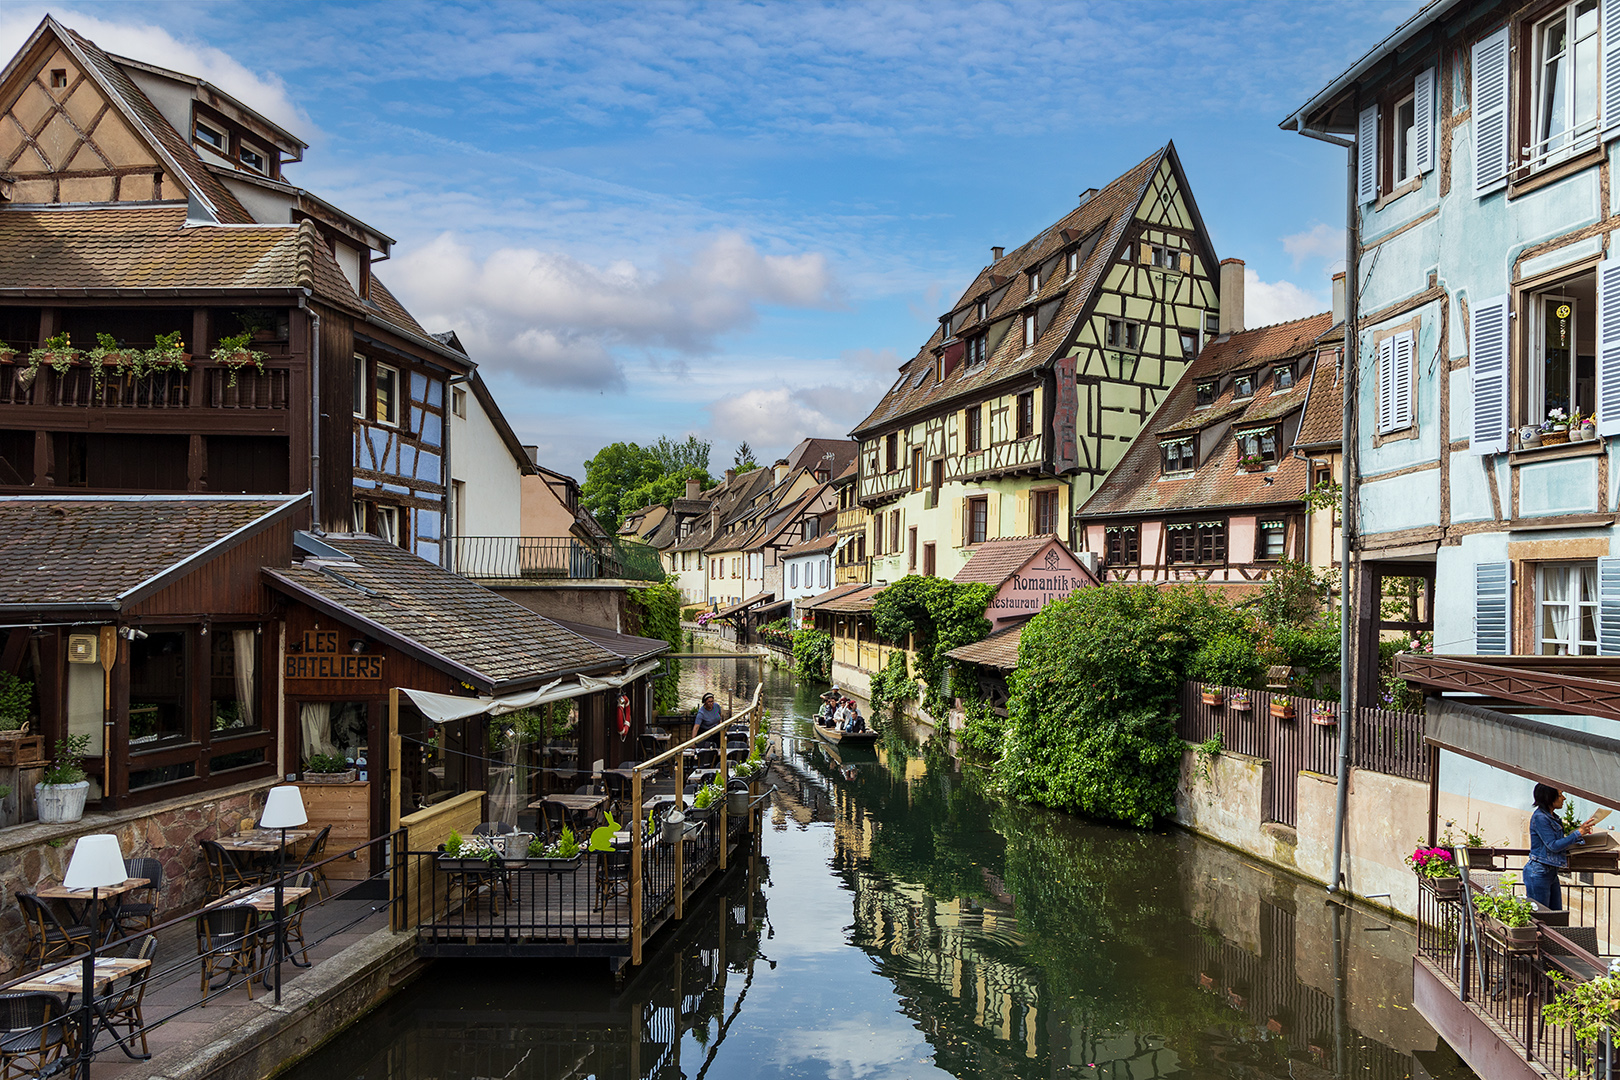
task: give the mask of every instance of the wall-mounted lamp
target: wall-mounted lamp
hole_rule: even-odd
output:
[[[131,641],[148,639],[148,633],[136,627],[126,626],[121,629],[120,633],[125,639]]]
[[[200,633],[201,636],[207,636],[210,631],[210,621],[206,618],[201,622]]]
[[[365,653],[367,646],[366,639],[360,638],[349,639],[348,645],[350,652],[356,654]]]

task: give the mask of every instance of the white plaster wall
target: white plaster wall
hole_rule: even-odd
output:
[[[1424,472],[1408,474],[1384,480],[1364,480],[1358,489],[1363,534],[1375,534],[1435,524],[1439,520],[1440,498],[1440,470],[1432,469]]]
[[[1450,477],[1451,517],[1454,522],[1489,520],[1494,517],[1487,470],[1489,466],[1480,456],[1463,451],[1450,454]]]
[[[1595,456],[1524,465],[1520,467],[1520,486],[1519,509],[1521,517],[1551,515],[1597,511],[1597,462]]]
[[[456,506],[454,528],[458,536],[521,536],[521,469],[470,388],[464,388],[467,417],[451,415],[450,470],[452,478],[465,483],[464,505]]]

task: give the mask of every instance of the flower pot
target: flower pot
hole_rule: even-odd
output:
[[[1580,429],[1583,439],[1590,441],[1596,439],[1596,435],[1595,424],[1589,423],[1583,423]]]
[[[1286,1026],[1280,1018],[1276,1017],[1268,1017],[1266,1023],[1266,1028],[1271,1034],[1279,1036],[1285,1034]]]
[[[1509,949],[1532,949],[1536,946],[1540,928],[1533,922],[1529,925],[1521,927],[1510,927],[1497,922],[1501,937]]]
[[[1568,430],[1555,430],[1541,433],[1541,445],[1545,446],[1565,444],[1569,441]]]
[[[304,771],[303,776],[303,782],[310,784],[345,784],[355,782],[358,776],[358,770],[352,768],[341,772],[319,773]]]
[[[82,818],[89,788],[88,780],[66,785],[46,784],[35,784],[35,790],[38,820],[45,823],[76,822]]]
[[[1204,689],[1200,691],[1200,699],[1202,703],[1209,706],[1221,707],[1224,701],[1224,694],[1222,690],[1218,689]]]
[[[1532,426],[1527,426],[1519,429],[1519,447],[1528,448],[1539,446],[1541,442],[1541,434],[1538,429]]]
[[[1257,473],[1263,471],[1266,466],[1263,461],[1254,463],[1246,462],[1239,464],[1242,471],[1249,473]]]
[[[1494,868],[1494,847],[1468,847],[1466,851],[1468,869],[1473,870],[1490,870]]]
[[[1297,714],[1295,706],[1289,701],[1285,699],[1281,700],[1273,699],[1269,707],[1271,716],[1276,719],[1287,720],[1295,719]]]
[[[484,859],[441,854],[436,857],[437,866],[444,873],[478,873],[492,871],[495,867],[493,863]]]
[[[1249,712],[1252,708],[1250,694],[1246,691],[1233,691],[1229,704],[1232,710],[1240,712]]]
[[[1311,723],[1316,726],[1323,727],[1332,727],[1336,726],[1338,719],[1336,712],[1329,709],[1313,708],[1311,712]]]
[[[1568,438],[1569,442],[1574,443],[1585,441],[1587,437],[1583,429],[1579,427],[1575,427],[1568,430]]]
[[[1426,878],[1437,897],[1444,899],[1454,899],[1460,896],[1461,884],[1461,877]]]
[[[1200,972],[1199,977],[1199,983],[1201,988],[1207,990],[1212,990],[1216,988],[1218,981],[1215,975],[1208,972]]]
[[[523,865],[542,869],[553,872],[564,872],[578,869],[581,864],[582,858],[582,853],[566,858],[555,857],[537,858],[529,858],[524,861]],[[506,865],[511,866],[510,861]]]

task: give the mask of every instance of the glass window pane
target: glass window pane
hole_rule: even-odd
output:
[[[131,748],[138,750],[164,744],[186,741],[188,737],[186,721],[186,632],[149,630],[146,637],[130,642],[130,694],[129,719]]]
[[[258,705],[257,635],[253,628],[226,628],[214,627],[208,638],[210,645],[210,675],[211,727],[216,733],[259,728]]]

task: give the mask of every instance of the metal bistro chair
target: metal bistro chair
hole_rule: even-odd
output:
[[[207,909],[197,915],[197,937],[201,971],[201,989],[204,1007],[213,986],[213,978],[222,971],[226,976],[226,989],[234,975],[241,974],[247,987],[248,999],[252,1000],[252,979],[255,972],[258,948],[257,911],[249,905],[234,905]]]
[[[114,911],[114,916],[120,933],[126,936],[152,928],[164,881],[162,861],[155,858],[129,858],[124,860],[127,877],[148,879],[149,884],[123,896]],[[138,895],[143,899],[131,899]]]
[[[128,976],[128,981],[121,989],[115,986],[110,993],[108,1003],[100,1008],[105,1028],[128,1047],[138,1037],[142,1056],[150,1054],[142,1011],[145,990],[152,970],[150,966]],[[154,935],[148,934],[126,954],[130,958],[154,961],[158,942]]]
[[[16,898],[22,910],[28,937],[29,963],[34,967],[42,967],[50,960],[72,956],[90,949],[92,927],[82,923],[64,923],[50,905],[31,893],[17,892]]]
[[[618,848],[609,851],[599,852],[596,877],[597,897],[593,910],[602,908],[608,900],[621,895],[628,899],[630,890],[631,853],[628,848]]]
[[[263,882],[263,874],[237,860],[235,853],[213,840],[204,839],[198,842],[204,855],[207,872],[206,899],[216,899],[239,889],[257,886]]]
[[[48,1065],[71,1054],[72,1045],[62,1002],[53,993],[30,993],[0,994],[0,1079],[9,1080],[14,1077],[36,1076],[46,1073]]]
[[[472,834],[476,836],[500,836],[516,832],[517,828],[515,824],[504,822],[487,821],[475,826]]]
[[[315,882],[314,888],[318,889],[323,898],[330,898],[331,890],[324,867],[315,865],[323,861],[330,832],[332,826],[328,825],[322,827],[306,848],[295,869],[295,873],[306,873],[311,874]]]
[[[303,918],[314,894],[316,879],[314,873],[306,869],[289,878],[287,888],[311,888],[311,893],[296,900],[290,899],[285,900],[285,940],[287,950],[284,957],[300,967],[309,967],[308,948],[303,931]],[[257,929],[260,937],[259,947],[266,969],[275,963],[275,923],[273,914],[260,917]],[[294,956],[295,952],[302,952],[302,962]]]
[[[562,830],[568,823],[568,813],[564,807],[554,803],[541,802],[537,825],[549,845],[560,840]]]

